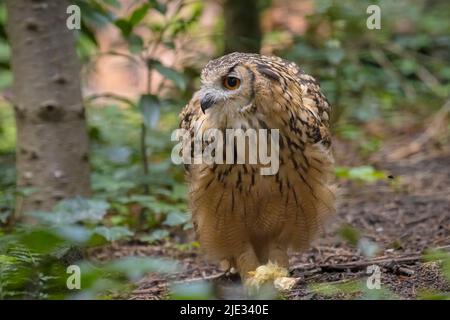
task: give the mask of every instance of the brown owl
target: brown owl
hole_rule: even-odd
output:
[[[209,62],[201,73],[201,87],[181,113],[181,128],[188,130],[192,145],[198,136],[210,129],[217,129],[223,132],[229,129],[278,131],[276,155],[280,165],[273,174],[261,174],[262,163],[200,163],[186,165],[189,185],[189,203],[195,228],[201,247],[207,256],[237,270],[244,281],[251,281],[257,267],[268,264],[286,271],[289,263],[288,250],[301,250],[307,248],[326,220],[334,211],[335,193],[331,183],[333,168],[333,159],[330,148],[329,120],[331,108],[315,79],[302,71],[296,64],[277,57],[243,53],[232,53]],[[263,140],[273,144],[274,140],[258,138],[256,145]],[[244,151],[251,151],[247,144]],[[224,154],[230,151],[224,147]],[[201,150],[205,150],[204,142]]]

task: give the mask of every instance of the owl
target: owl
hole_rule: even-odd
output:
[[[206,256],[220,263],[223,267],[236,269],[244,282],[250,282],[256,278],[260,266],[275,266],[273,275],[287,274],[289,263],[288,252],[305,250],[323,227],[326,220],[335,210],[335,192],[332,184],[333,164],[329,126],[331,108],[315,79],[301,70],[295,63],[273,56],[243,53],[232,53],[208,62],[201,73],[201,87],[181,112],[181,128],[188,132],[188,137],[193,146],[196,138],[211,128],[224,132],[229,129],[278,131],[277,154],[279,166],[273,174],[261,174],[262,163],[204,163],[193,162],[186,164],[189,204],[196,233],[201,247]],[[269,276],[263,281],[272,281]],[[200,146],[205,150],[205,142]]]

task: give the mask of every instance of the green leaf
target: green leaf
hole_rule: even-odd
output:
[[[194,227],[192,222],[187,222],[185,225],[184,223],[183,230],[187,230],[195,228]]]
[[[77,198],[65,200],[56,205],[54,211],[61,213],[64,217],[69,219],[71,223],[89,220],[90,221],[101,221],[109,208],[109,205],[106,201],[100,200],[84,199],[86,198],[77,197]]]
[[[360,167],[353,168],[349,171],[349,175],[350,179],[358,179],[369,182],[373,182],[381,179],[384,178],[384,173],[380,171],[375,170],[373,167],[369,166],[362,166]]]
[[[103,226],[99,227],[96,227],[94,230],[95,233],[100,235],[104,237],[107,241],[111,241],[110,242],[119,240],[126,237],[129,237],[134,235],[135,234],[128,229],[129,228],[123,227],[110,227],[110,228]]]
[[[92,235],[92,231],[91,231],[84,227],[76,225],[67,225],[65,226],[60,226],[55,229],[55,233],[62,238],[72,243],[80,244],[84,244],[85,243],[89,240]]]
[[[364,256],[368,258],[372,258],[378,253],[379,249],[378,245],[370,240],[365,238],[360,238],[357,244],[358,249],[361,253]]]
[[[183,91],[186,90],[186,80],[182,74],[175,70],[169,67],[164,66],[162,63],[156,60],[150,59],[148,62],[148,67],[151,68],[155,68],[160,74],[174,83],[179,89]]]
[[[338,233],[343,239],[347,241],[351,244],[355,246],[357,246],[359,241],[361,237],[360,233],[357,229],[350,225],[346,224],[341,227],[338,231]]]
[[[363,181],[364,182],[375,182],[384,179],[386,175],[383,171],[379,171],[370,166],[361,166],[359,167],[350,168],[344,167],[336,167],[335,172],[337,177],[346,179]]]
[[[172,50],[175,50],[175,44],[173,40],[167,40],[163,41],[163,44],[168,48]]]
[[[129,22],[128,20],[122,19],[117,19],[114,23],[121,31],[123,37],[128,38],[133,28],[133,27]]]
[[[166,13],[167,9],[167,7],[165,3],[161,3],[156,0],[148,0],[148,3],[150,3],[152,7],[153,7],[159,12],[164,15]]]
[[[125,164],[129,163],[132,152],[131,148],[126,146],[115,146],[109,148],[105,150],[106,155],[108,160],[115,164]]]
[[[321,14],[319,13],[324,13],[331,8],[333,4],[332,0],[317,0],[314,7],[315,12]]]
[[[450,300],[450,294],[446,292],[439,292],[427,290],[421,290],[418,292],[418,296],[420,300]]]
[[[86,36],[86,38],[90,40],[96,47],[98,47],[98,43],[96,38],[95,31],[82,20],[81,23],[81,30],[82,34]]]
[[[163,239],[169,236],[169,232],[167,230],[163,229],[156,229],[158,230],[154,230],[150,235],[140,237],[139,240],[143,242],[147,242],[151,244],[155,242]]]
[[[143,49],[144,44],[143,39],[139,36],[133,33],[132,33],[128,36],[127,40],[129,45],[129,49],[131,53],[138,53],[142,51]]]
[[[188,194],[187,187],[185,184],[177,184],[173,186],[173,193],[172,191],[171,198],[174,200],[186,200],[187,192]]]
[[[141,113],[143,117],[144,123],[147,127],[152,129],[156,127],[159,121],[160,115],[160,109],[161,107],[160,102],[157,96],[149,94],[141,95],[138,106]]]
[[[190,216],[187,214],[180,211],[174,211],[169,213],[166,219],[163,223],[165,225],[172,226],[176,226],[181,225],[186,223],[190,220]]]
[[[333,296],[339,294],[352,294],[360,292],[362,287],[360,281],[356,280],[351,280],[351,281],[340,283],[313,283],[310,287],[311,291],[315,292],[316,294],[323,295],[328,297]]]
[[[34,193],[38,191],[38,189],[34,187],[20,187],[22,188],[17,188],[15,191],[15,195],[20,196],[26,197],[29,196]]]
[[[19,236],[20,243],[24,245],[28,249],[35,252],[44,254],[51,252],[66,242],[60,236],[48,229],[40,228],[25,232]]]
[[[120,2],[117,0],[104,0],[105,3],[112,6],[113,7],[117,9],[119,9],[121,6]]]
[[[126,257],[111,263],[107,266],[107,270],[114,272],[119,272],[125,274],[129,279],[133,281],[138,280],[148,273],[154,272],[159,273],[172,273],[176,272],[180,270],[179,264],[175,261],[163,258],[130,257]]]
[[[116,198],[115,201],[119,203],[124,204],[137,203],[145,207],[150,203],[152,203],[156,201],[156,200],[153,196],[147,195],[142,195],[137,194],[133,195],[121,197]]]
[[[4,255],[0,255],[0,266],[4,267],[4,266],[8,265],[12,265],[16,263],[17,263],[17,259],[15,257]]]
[[[150,6],[148,3],[144,3],[143,5],[134,10],[131,16],[128,21],[132,27],[134,27],[141,22],[144,17],[145,17],[147,13],[150,8]]]
[[[0,223],[2,224],[6,224],[8,220],[12,215],[12,210],[10,211],[0,212]]]
[[[450,282],[450,253],[443,250],[435,249],[430,249],[432,250],[427,250],[425,254],[425,259],[428,261],[437,261],[441,263],[442,265],[442,271],[445,278]]]
[[[58,224],[70,224],[83,221],[101,221],[109,208],[109,204],[102,200],[92,200],[81,198],[77,198],[65,200],[57,204],[52,212],[31,212],[29,215],[38,219],[43,223]]]
[[[171,286],[171,291],[170,295],[171,299],[178,300],[206,300],[214,298],[213,289],[211,284],[205,281],[195,281],[197,282],[182,284],[175,284]]]
[[[343,49],[338,47],[332,47],[334,48],[329,48],[325,53],[327,58],[330,63],[336,65],[340,63],[343,59],[345,55],[345,53]]]
[[[103,26],[115,19],[114,13],[106,6],[102,4],[98,1],[76,1],[76,4],[80,7],[82,14],[82,20],[91,25],[96,26]]]

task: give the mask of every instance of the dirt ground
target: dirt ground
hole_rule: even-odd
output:
[[[409,144],[412,138],[398,140],[388,145],[375,156],[364,161],[357,159],[352,149],[341,143],[335,143],[335,153],[339,165],[361,165],[370,164],[386,172],[389,178],[373,183],[344,182],[339,186],[341,191],[338,211],[334,220],[327,226],[325,234],[319,237],[308,252],[291,255],[291,276],[298,279],[297,284],[282,296],[287,299],[345,299],[361,297],[362,291],[338,292],[331,296],[312,289],[313,285],[318,283],[339,284],[351,283],[359,279],[365,282],[367,278],[367,266],[375,264],[381,268],[381,287],[391,294],[386,297],[405,299],[414,299],[424,292],[450,292],[450,285],[444,278],[437,263],[424,260],[423,253],[428,248],[450,249],[450,147],[431,148],[401,159],[388,160],[392,151]],[[198,280],[205,279],[214,283],[217,298],[243,298],[237,291],[229,291],[240,281],[222,275],[215,265],[208,263],[195,248],[181,250],[171,243],[155,246],[128,243],[114,245],[96,252],[97,258],[103,259],[133,254],[139,255],[173,257],[180,260],[184,266],[184,271],[175,275],[165,276],[150,274],[139,282],[129,299],[163,299],[167,297],[169,283],[174,281],[192,283]],[[358,229],[363,237],[378,246],[379,250],[373,258],[367,258],[356,248],[338,236],[338,231],[345,223]]]

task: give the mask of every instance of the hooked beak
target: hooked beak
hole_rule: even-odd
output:
[[[205,111],[214,105],[216,101],[210,94],[206,94],[205,96],[201,98],[200,103],[201,109],[204,114],[205,112]]]

